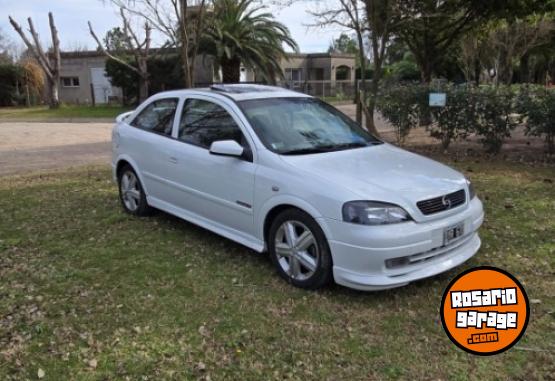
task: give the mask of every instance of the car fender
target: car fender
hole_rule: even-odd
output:
[[[312,205],[307,201],[298,197],[288,194],[284,194],[272,197],[264,202],[259,211],[256,219],[257,233],[258,238],[263,241],[265,240],[264,233],[264,223],[269,212],[274,208],[281,205],[290,205],[299,209],[307,213],[319,224],[328,240],[331,238],[331,233],[321,213]]]

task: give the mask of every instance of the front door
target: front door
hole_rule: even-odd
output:
[[[212,155],[209,150],[211,142],[223,140],[234,140],[241,144],[250,153],[250,145],[240,127],[240,123],[225,106],[208,97],[187,98],[182,110],[176,139],[172,145],[172,155],[177,159],[173,167],[171,182],[184,195],[177,201],[181,208],[238,232],[254,235],[254,223],[253,210],[255,167],[251,154],[241,158]]]

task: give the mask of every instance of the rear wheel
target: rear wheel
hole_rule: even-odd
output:
[[[317,289],[329,283],[332,278],[332,260],[326,237],[318,224],[311,216],[297,209],[289,209],[279,214],[275,219],[270,228],[268,240],[268,245],[271,258],[279,274],[295,286],[310,289]]]
[[[119,193],[121,202],[123,207],[126,212],[137,216],[145,216],[151,214],[152,208],[147,203],[145,193],[138,177],[132,167],[127,165],[119,171],[118,176]]]

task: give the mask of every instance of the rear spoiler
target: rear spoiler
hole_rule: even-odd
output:
[[[117,116],[116,118],[116,122],[118,123],[123,121],[131,115],[134,111],[129,111],[124,113],[123,113]]]

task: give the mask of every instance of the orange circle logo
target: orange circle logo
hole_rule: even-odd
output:
[[[443,326],[449,338],[460,348],[470,353],[483,356],[498,354],[512,347],[523,335],[527,326],[530,312],[528,298],[523,287],[517,279],[506,271],[494,267],[484,266],[468,270],[460,274],[449,284],[444,293],[441,306],[441,317]]]

